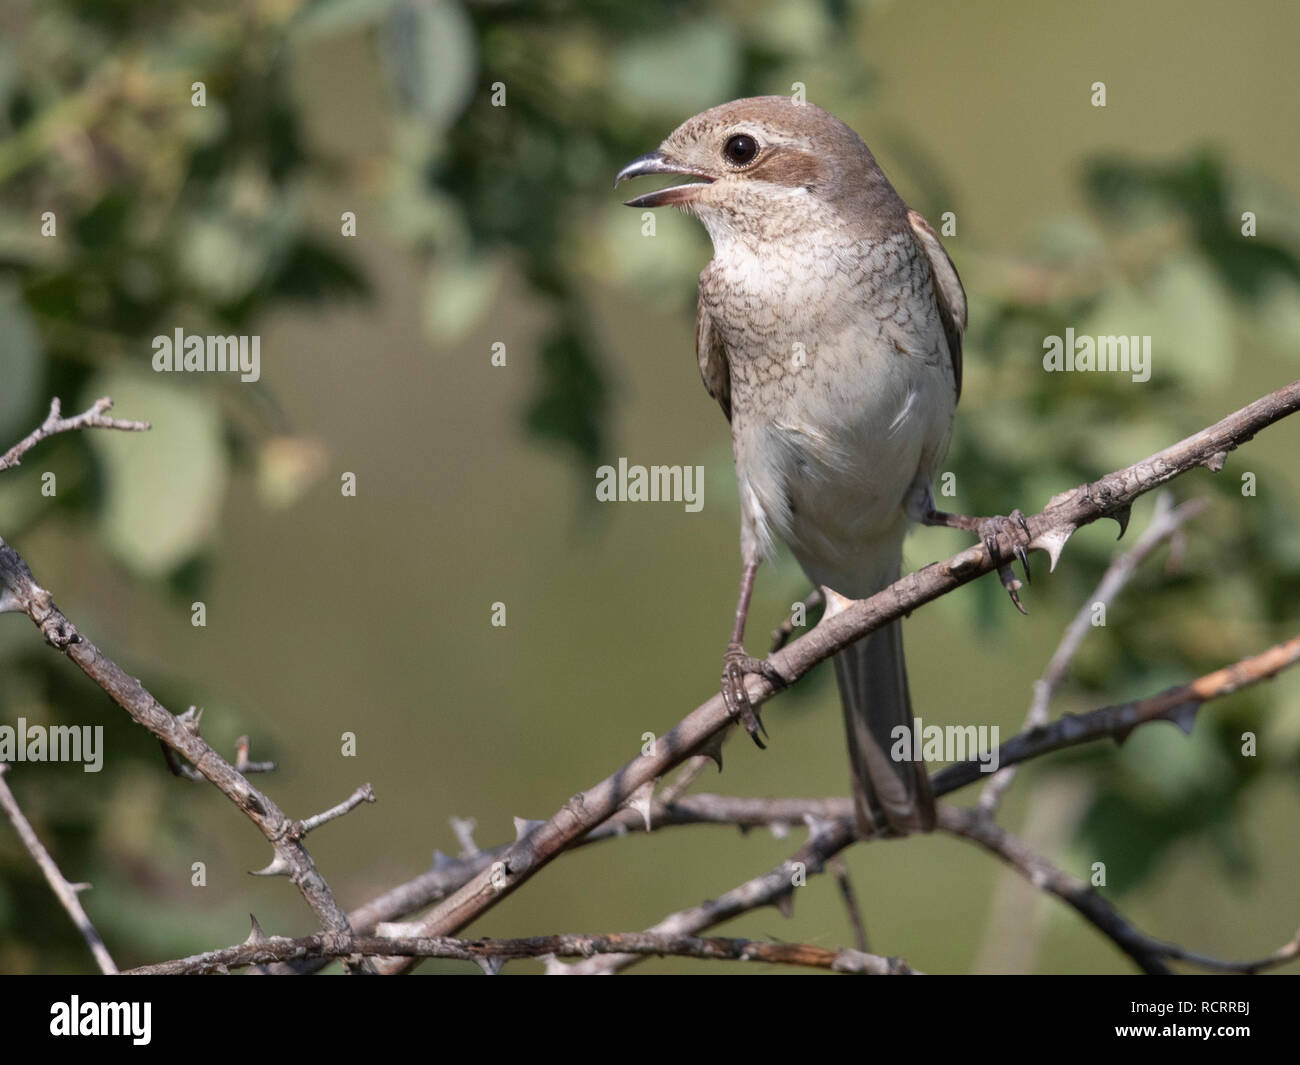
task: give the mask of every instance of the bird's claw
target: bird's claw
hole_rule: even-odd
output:
[[[777,688],[785,687],[786,681],[779,672],[768,660],[749,656],[739,644],[729,644],[725,654],[721,682],[721,690],[727,710],[732,718],[742,724],[757,746],[764,750],[766,746],[762,739],[767,733],[756,708],[751,703],[745,685],[745,675],[756,673],[761,675]]]
[[[1031,579],[1027,548],[1030,536],[1027,520],[1021,510],[1015,509],[1007,516],[997,516],[986,519],[980,526],[980,538],[996,568],[1003,585],[1015,607],[1022,614],[1028,614],[1017,594],[1022,585],[1015,575],[1010,562],[999,549],[999,537],[1004,534],[1013,542],[1012,556],[1020,561],[1025,575],[1025,583],[1029,583]]]

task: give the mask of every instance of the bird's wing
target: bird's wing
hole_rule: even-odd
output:
[[[713,326],[701,292],[697,307],[697,331],[696,340],[697,356],[702,379],[708,393],[718,402],[729,422],[732,414],[730,376],[727,354],[720,337]]]
[[[967,322],[967,305],[964,290],[955,267],[942,245],[936,232],[918,212],[910,209],[908,213],[909,222],[929,261],[939,311],[948,344],[954,375],[957,396],[960,396],[962,381],[962,338]]]

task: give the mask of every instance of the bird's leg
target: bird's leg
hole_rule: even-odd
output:
[[[755,578],[759,562],[746,562],[742,575],[733,629],[725,655],[721,681],[721,690],[728,713],[743,725],[758,747],[766,747],[759,735],[766,736],[766,731],[748,696],[745,685],[746,674],[759,673],[777,687],[784,687],[786,681],[768,660],[748,656],[743,647],[743,636]]]
[[[930,526],[942,526],[976,533],[987,550],[1003,584],[1016,608],[1023,614],[1027,613],[1017,596],[1022,583],[1015,577],[1010,558],[1004,557],[998,546],[1000,535],[1005,534],[1013,543],[1012,556],[1021,562],[1027,583],[1031,580],[1027,548],[1030,538],[1027,520],[1019,509],[1014,510],[1007,516],[996,516],[985,518],[939,512],[931,502],[920,518],[922,524]]]

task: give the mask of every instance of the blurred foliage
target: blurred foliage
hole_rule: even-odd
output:
[[[598,349],[584,294],[592,276],[669,295],[691,314],[704,244],[665,230],[651,251],[618,242],[610,177],[701,105],[790,85],[815,61],[828,99],[862,99],[875,84],[849,33],[870,7],[842,0],[759,3],[489,2],[346,0],[215,3],[53,1],[11,6],[0,25],[0,447],[38,423],[52,394],[66,403],[111,391],[123,413],[155,422],[150,447],[88,434],[48,442],[80,470],[50,506],[33,507],[32,469],[12,471],[0,485],[0,535],[15,541],[31,524],[75,517],[96,522],[105,548],[136,577],[186,595],[200,583],[232,469],[251,465],[268,503],[286,504],[322,468],[321,447],[289,426],[266,385],[176,390],[145,370],[154,334],[250,331],[274,308],[368,296],[367,279],[329,231],[312,229],[303,202],[307,177],[354,181],[351,165],[309,139],[290,75],[301,48],[324,39],[362,37],[387,81],[386,153],[377,163],[394,238],[421,255],[428,272],[423,320],[432,347],[451,347],[485,319],[507,278],[518,276],[551,322],[532,354],[533,394],[518,420],[535,439],[571,455],[583,479],[617,432],[617,387]],[[1096,160],[1082,176],[1090,210],[1047,221],[1034,245],[1010,262],[964,241],[956,254],[972,298],[966,391],[949,460],[970,508],[985,513],[1029,506],[1201,427],[1183,400],[1230,382],[1240,341],[1293,344],[1300,332],[1295,224],[1275,223],[1272,238],[1242,236],[1237,177],[1206,151],[1171,161]],[[1247,508],[1231,475],[1197,483],[1222,503],[1198,521],[1176,568],[1145,567],[1130,591],[1144,609],[1118,612],[1091,636],[1072,677],[1074,697],[1093,703],[1147,693],[1288,636],[1300,595],[1300,537],[1279,478],[1257,465],[1260,497]],[[1133,888],[1182,837],[1205,835],[1237,874],[1250,866],[1229,825],[1247,788],[1263,773],[1296,765],[1296,750],[1246,760],[1235,754],[1244,730],[1267,731],[1268,693],[1256,688],[1187,739],[1157,727],[1135,735],[1121,752],[1081,750],[1042,772],[1086,767],[1097,789],[1077,844],[1083,852],[1133,856],[1115,890]],[[115,714],[102,717],[136,757],[110,764],[98,780],[102,806],[86,809],[71,767],[57,768],[33,815],[48,843],[107,891],[149,881],[149,849],[96,846],[117,831],[107,814],[128,808],[167,836],[185,832],[143,780],[160,769],[156,748]],[[0,832],[0,970],[84,964],[74,932],[33,898],[46,892],[25,856]],[[2,720],[79,721],[95,694],[69,683],[67,665],[22,637],[0,643]],[[1139,389],[1121,375],[1042,374],[1042,337],[1073,327],[1078,334],[1145,333],[1161,338],[1161,372]],[[931,218],[950,207],[954,186],[925,145],[896,135],[892,149]],[[1082,602],[1109,560],[1111,547],[1078,536],[1055,586],[1063,602]],[[982,626],[1010,616],[992,580],[945,602]],[[105,936],[136,934],[147,921],[127,903],[98,915]],[[210,942],[192,927],[157,933],[158,955]],[[39,235],[45,211],[57,217],[57,240]],[[206,84],[206,107],[191,105],[191,85]],[[1295,220],[1294,204],[1279,203],[1274,218]]]

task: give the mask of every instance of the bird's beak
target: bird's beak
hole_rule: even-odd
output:
[[[701,178],[701,181],[678,185],[645,194],[625,202],[625,205],[638,208],[682,205],[694,199],[702,188],[714,180],[712,176],[698,169],[671,162],[659,151],[653,151],[632,161],[617,174],[614,183],[615,187],[625,180],[648,175],[681,175]]]

